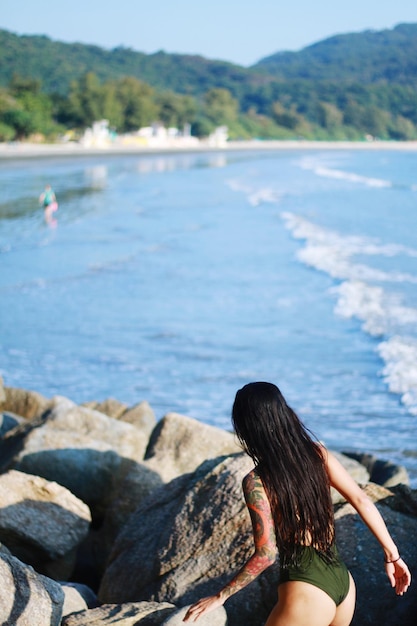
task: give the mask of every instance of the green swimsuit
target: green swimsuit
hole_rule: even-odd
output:
[[[306,546],[302,548],[300,566],[281,567],[279,584],[291,581],[300,581],[309,583],[321,589],[331,597],[337,606],[341,604],[348,594],[350,583],[348,569],[339,556],[336,546],[334,546],[334,551],[335,561],[330,564],[326,563],[316,550],[311,546]]]

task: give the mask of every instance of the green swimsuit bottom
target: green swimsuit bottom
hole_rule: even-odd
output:
[[[281,566],[279,584],[291,581],[302,581],[314,585],[322,590],[339,606],[347,596],[350,585],[349,573],[347,568],[339,556],[336,546],[334,546],[334,554],[335,560],[330,564],[326,563],[312,546],[306,546],[302,548],[300,564],[298,566],[282,567]]]

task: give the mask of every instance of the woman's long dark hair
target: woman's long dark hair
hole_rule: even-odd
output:
[[[254,461],[255,466],[267,493],[275,523],[277,544],[283,566],[298,563],[300,545],[313,545],[327,561],[332,559],[331,547],[334,541],[334,518],[328,478],[321,449],[295,413],[287,404],[278,387],[270,383],[262,382],[248,383],[237,392],[232,411],[232,419],[236,434],[244,449]]]

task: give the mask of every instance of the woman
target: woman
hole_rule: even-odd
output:
[[[232,580],[215,595],[200,600],[189,608],[183,621],[195,622],[204,614],[220,606],[231,596],[249,583],[274,562],[278,551],[280,559],[279,599],[264,626],[348,626],[352,620],[355,604],[355,587],[353,579],[338,554],[335,542],[335,529],[330,487],[335,487],[357,511],[381,545],[384,555],[385,569],[392,587],[399,596],[406,592],[411,582],[411,575],[385,525],[376,507],[331,453],[313,439],[275,385],[263,382],[247,384],[237,392],[232,413],[232,419],[235,431],[244,449],[254,461],[255,468],[243,479],[243,491],[252,521],[255,549],[254,554]]]
[[[39,199],[39,203],[43,205],[44,211],[44,215],[46,223],[51,223],[54,221],[53,214],[58,208],[58,204],[56,200],[56,196],[53,190],[48,183],[45,187],[44,192],[40,195]]]

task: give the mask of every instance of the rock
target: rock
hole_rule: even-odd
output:
[[[369,482],[370,475],[368,469],[358,460],[356,460],[349,456],[343,453],[332,451],[332,453],[339,461],[354,480],[359,484],[363,484]]]
[[[120,420],[132,424],[138,428],[143,432],[150,436],[156,424],[156,418],[153,410],[147,401],[143,401],[126,410],[120,417]]]
[[[109,554],[116,538],[122,528],[127,522],[130,516],[141,504],[148,495],[160,487],[163,483],[159,474],[148,468],[145,462],[135,465],[127,475],[121,482],[118,490],[115,492],[114,497],[107,508],[102,528],[99,531],[99,536],[95,543],[97,543],[96,554],[99,555],[99,569],[102,573]]]
[[[0,415],[0,438],[2,438],[5,434],[21,424],[25,422],[25,419],[15,414],[8,412],[2,412]]]
[[[115,419],[130,423],[138,428],[149,437],[156,424],[156,420],[154,412],[147,401],[143,401],[131,407],[112,398],[110,398],[100,403],[95,401],[83,403],[81,406],[95,410]]]
[[[384,503],[391,508],[406,514],[413,515],[417,518],[417,490],[413,490],[408,486],[404,484],[399,484],[390,487],[389,490],[390,495],[386,498]]]
[[[0,439],[0,471],[4,471],[8,469],[14,458],[22,451],[26,437],[28,437],[29,433],[42,424],[44,420],[42,416],[33,418],[28,420],[19,416],[16,425],[6,431]]]
[[[242,478],[253,466],[251,460],[244,454],[207,460],[192,474],[180,476],[151,494],[133,514],[117,538],[98,593],[99,601],[107,603],[119,603],[141,600],[167,601],[179,605],[190,604],[201,597],[217,592],[245,562],[253,552],[253,539],[251,523],[243,497],[241,485]],[[277,567],[273,566],[243,591],[228,600],[226,608],[230,625],[259,626],[266,617],[276,598]]]
[[[174,413],[169,413],[157,424],[151,435],[145,458],[149,467],[159,472],[166,482],[187,472],[192,472],[205,460],[223,455],[241,452],[241,448],[237,442],[234,435],[221,429],[201,423],[191,418]]]
[[[382,548],[350,504],[346,504],[336,511],[336,520],[337,542],[340,552],[353,576],[357,587],[357,604],[352,626],[391,626],[396,623],[405,626],[415,626],[417,615],[417,598],[411,589],[403,597],[397,597],[390,585],[384,569]],[[417,569],[417,543],[409,538],[417,537],[417,518],[393,510],[385,503],[392,494],[383,487],[370,483],[364,489],[380,511],[394,540],[412,572]]]
[[[67,488],[90,507],[94,518],[101,519],[121,479],[128,473],[135,463],[143,459],[148,439],[145,435],[132,425],[115,420],[93,410],[78,406],[65,399],[56,399],[54,406],[43,419],[41,424],[22,435],[18,450],[9,463],[10,467],[55,481]]]
[[[9,549],[4,545],[5,544],[0,543],[0,553],[6,554],[10,556],[13,556]]]
[[[155,602],[132,602],[118,605],[112,604],[105,604],[97,608],[67,616],[62,621],[62,626],[108,626],[112,624],[118,624],[122,626],[158,626],[164,623],[165,618],[173,613],[177,609],[174,605],[165,602],[161,603]]]
[[[84,403],[80,406],[82,406],[98,411],[106,415],[115,419],[119,419],[122,415],[128,409],[128,405],[124,404],[113,398],[109,398],[101,402],[92,402]]]
[[[338,452],[332,451],[332,453],[338,460],[343,466],[353,479],[359,484],[363,484],[369,482],[369,473],[367,469],[357,460],[353,459],[346,455]],[[345,501],[342,495],[338,491],[331,487],[331,492],[332,500],[333,504],[337,504]]]
[[[198,626],[227,626],[227,614],[223,606],[221,606],[208,614],[201,616],[198,620]],[[177,611],[164,620],[161,624],[161,626],[183,626],[184,624],[183,619],[190,605],[189,605]]]
[[[39,572],[54,578],[66,579],[71,575],[75,561],[77,547],[87,535],[91,518],[88,507],[62,486],[39,477],[12,470],[0,476],[0,539],[17,558],[33,566]]]
[[[349,452],[344,454],[346,455],[362,464],[367,470],[370,476],[369,481],[388,487],[389,487],[399,484],[409,485],[409,477],[407,471],[403,466],[394,464],[390,462],[379,459],[373,455],[362,453]]]
[[[4,398],[0,405],[1,410],[8,411],[29,419],[39,416],[46,410],[49,408],[50,402],[47,398],[35,391],[30,391],[18,388],[8,387],[4,387],[2,396]]]
[[[74,613],[87,610],[98,606],[97,596],[90,588],[85,585],[74,583],[67,583],[60,583],[65,596],[62,613],[62,617],[64,617]]]
[[[59,583],[37,573],[29,566],[22,563],[16,558],[0,552],[0,618],[2,624],[12,626],[60,626],[61,622],[62,609],[64,601],[64,593]]]
[[[4,387],[4,382],[2,377],[0,375],[0,407],[2,407],[6,399],[6,395]]]

